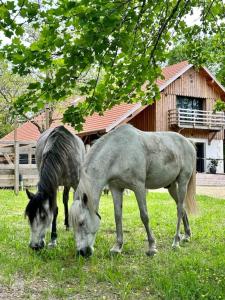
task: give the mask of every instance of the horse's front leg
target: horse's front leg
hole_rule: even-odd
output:
[[[55,247],[57,244],[57,221],[58,211],[58,207],[56,207],[54,213],[52,224],[51,239],[50,244],[49,242],[48,247]]]
[[[158,252],[156,248],[156,245],[154,237],[150,227],[149,226],[149,220],[146,202],[146,191],[144,185],[142,188],[138,188],[134,191],[138,204],[140,212],[140,216],[143,223],[145,227],[147,235],[149,246],[149,248],[147,252],[145,253],[149,256],[152,256],[156,254]]]
[[[112,194],[114,205],[114,214],[116,226],[116,232],[117,238],[116,236],[116,241],[115,245],[110,249],[111,253],[121,253],[123,245],[123,238],[122,219],[122,206],[123,194],[123,190],[113,187],[110,186],[110,189]]]
[[[69,192],[70,188],[68,187],[64,187],[63,194],[63,200],[64,208],[65,218],[64,225],[66,226],[66,230],[69,230],[68,212],[68,208]]]

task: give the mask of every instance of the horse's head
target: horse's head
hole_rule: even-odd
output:
[[[25,216],[27,216],[28,217],[31,230],[31,237],[29,246],[34,250],[38,250],[43,248],[45,244],[44,240],[46,231],[47,229],[50,225],[52,221],[53,217],[53,212],[49,204],[49,200],[47,195],[40,193],[34,194],[26,190],[27,195],[29,199],[29,201],[25,211]]]
[[[71,225],[73,226],[74,230],[77,249],[78,254],[87,257],[93,254],[94,249],[94,245],[96,234],[98,230],[100,225],[100,221],[101,217],[98,213],[92,210],[88,204],[88,197],[84,193],[82,199],[75,199],[71,208],[70,213],[70,217]]]

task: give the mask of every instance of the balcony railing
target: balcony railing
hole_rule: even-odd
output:
[[[189,128],[206,129],[210,130],[219,131],[225,128],[225,116],[224,112],[215,112],[211,111],[195,110],[179,108],[177,109],[173,109],[168,111],[168,119],[169,125],[170,127]]]

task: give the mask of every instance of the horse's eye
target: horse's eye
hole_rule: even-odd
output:
[[[82,222],[79,222],[79,226],[81,227],[84,226],[84,221],[80,221]]]
[[[40,216],[43,221],[46,217],[45,213],[41,213]]]

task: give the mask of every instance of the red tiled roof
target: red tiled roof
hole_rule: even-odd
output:
[[[166,67],[162,69],[162,73],[164,77],[164,79],[159,79],[156,81],[159,88],[163,86],[166,82],[170,80],[183,70],[185,68],[189,65],[188,61],[182,61],[182,62],[172,65]]]
[[[82,132],[88,133],[88,132],[104,130],[113,123],[115,122],[126,114],[130,111],[137,106],[136,102],[135,104],[122,104],[114,106],[112,109],[108,110],[105,111],[103,116],[99,116],[96,112],[91,116],[87,117]]]
[[[137,104],[121,104],[114,106],[111,110],[106,110],[103,116],[99,116],[96,112],[92,116],[88,116],[83,126],[83,129],[80,134],[84,133],[99,132],[99,131],[106,132],[108,127],[119,119],[124,117],[125,114],[128,115],[131,110],[137,106]],[[17,140],[22,141],[35,141],[40,137],[40,133],[35,125],[30,122],[26,122],[17,128]],[[62,125],[61,116],[59,114],[52,117],[57,119],[51,124],[51,128],[58,127],[56,126]],[[3,141],[14,141],[14,130],[1,139]],[[35,119],[39,123],[44,122],[44,113]],[[74,128],[68,125],[64,126],[73,133],[77,133]]]
[[[38,129],[35,125],[30,122],[25,122],[27,123],[24,123],[20,126],[17,129],[17,140],[24,141],[35,141],[39,138],[40,134],[39,130]],[[13,141],[14,139],[14,131],[12,131],[1,139],[1,141]]]
[[[111,110],[106,110],[103,116],[101,116],[95,113],[91,116],[87,117],[85,122],[83,126],[83,131],[79,134],[86,133],[92,133],[101,131],[106,132],[123,121],[131,114],[135,111],[141,107],[137,104],[122,104],[114,106]],[[162,72],[164,76],[164,79],[158,79],[157,81],[158,87],[162,89],[164,85],[171,80],[184,69],[190,66],[187,61],[183,61],[183,62],[163,68]],[[36,126],[30,122],[26,122],[17,129],[17,139],[25,141],[33,141],[39,138],[40,134]],[[52,123],[51,127],[62,126],[61,115],[57,114],[52,118],[57,119]],[[14,141],[14,131],[11,132],[0,140],[9,141]],[[43,114],[38,116],[35,120],[43,124],[45,115]],[[67,125],[66,126],[70,131],[75,133],[75,130],[71,126]]]

